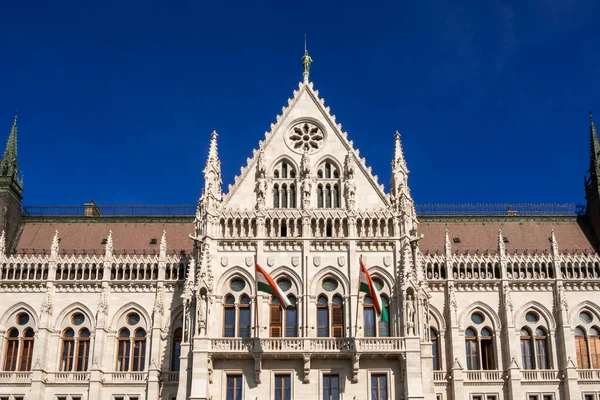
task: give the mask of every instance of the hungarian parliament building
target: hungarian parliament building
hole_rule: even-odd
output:
[[[394,146],[390,185],[386,191],[309,79],[311,59],[305,51],[303,79],[231,184],[223,188],[216,131],[206,137],[209,144],[201,196],[195,206],[106,207],[93,202],[74,207],[23,206],[23,182],[17,156],[17,118],[12,124],[0,167],[0,400],[502,400],[600,400],[600,140],[590,117],[590,168],[585,177],[585,205],[415,205],[408,184],[408,170],[399,133],[381,137],[381,146]],[[362,291],[364,279],[372,291]]]

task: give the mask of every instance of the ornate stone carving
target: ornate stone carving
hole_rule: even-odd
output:
[[[356,353],[353,354],[352,373],[352,382],[354,383],[358,383],[358,375],[360,367],[360,354]]]
[[[223,267],[227,267],[227,266],[229,262],[229,260],[227,256],[222,256],[221,259],[221,264]]]
[[[338,256],[337,260],[339,267],[344,267],[346,263],[346,259],[345,256]]]
[[[261,210],[265,209],[266,205],[267,188],[266,173],[266,163],[263,151],[260,150],[257,161],[256,172],[256,189],[255,189],[257,196],[257,209]]]
[[[314,153],[321,149],[324,143],[325,137],[320,127],[311,122],[305,121],[296,124],[291,128],[286,138],[287,145],[294,151],[300,153]]]
[[[383,263],[385,267],[389,267],[391,265],[392,261],[392,257],[390,256],[384,256],[383,259]]]
[[[346,206],[348,210],[355,210],[356,206],[355,196],[356,196],[355,166],[354,161],[354,155],[350,152],[346,155],[344,168],[345,182],[344,188],[345,192]]]
[[[275,257],[271,256],[270,256],[268,257],[267,258],[267,264],[269,267],[273,267],[273,266],[275,262]]]
[[[307,353],[303,354],[303,381],[306,385],[306,383],[310,383],[310,376],[311,362],[311,358],[310,353]]]
[[[103,286],[101,290],[100,297],[98,305],[98,314],[102,314],[107,315],[108,313],[108,295],[109,287],[107,286]]]
[[[254,258],[251,256],[247,256],[249,257],[245,257],[245,263],[247,267],[251,267],[252,266],[254,262]]]
[[[299,263],[299,257],[297,256],[292,256],[291,259],[291,265],[294,267],[298,267]]]
[[[316,267],[319,267],[321,264],[321,257],[319,256],[314,256],[313,258],[313,262]]]
[[[415,315],[415,306],[413,296],[409,294],[406,299],[406,317],[407,331],[407,335],[415,335],[415,329],[414,331],[415,321],[414,317]]]
[[[52,295],[52,287],[50,283],[46,288],[45,294],[41,305],[41,313],[42,315],[46,314],[48,315],[52,315],[53,308]]]
[[[157,290],[154,304],[153,311],[156,314],[164,315],[164,307],[163,292],[164,288],[160,286]]]
[[[262,361],[260,355],[255,354],[254,357],[254,367],[255,379],[255,383],[260,384],[261,382],[261,377]]]
[[[207,300],[205,294],[201,294],[197,299],[197,306],[198,334],[202,336],[206,336],[207,332]]]

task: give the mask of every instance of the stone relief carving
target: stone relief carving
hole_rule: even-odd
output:
[[[207,332],[206,326],[207,322],[207,301],[206,296],[203,292],[197,299],[198,311],[197,321],[198,319],[198,334],[202,336],[206,336]]]
[[[344,168],[345,170],[345,183],[344,187],[346,203],[347,210],[355,210],[356,206],[355,196],[356,196],[355,167],[353,156],[350,152],[346,155]]]
[[[406,299],[406,312],[407,334],[409,335],[413,335],[415,334],[414,325],[415,321],[414,318],[415,312],[415,308],[413,296],[409,294]]]

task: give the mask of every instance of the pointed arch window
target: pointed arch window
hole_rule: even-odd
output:
[[[379,336],[382,337],[388,337],[390,336],[389,325],[389,321],[384,321],[380,319],[378,323],[379,331]],[[386,311],[388,316],[390,316],[391,315],[389,301],[387,297],[382,295],[381,298],[384,307]],[[376,282],[375,280],[374,283]]]
[[[577,365],[579,369],[600,369],[600,329],[598,326],[598,317],[590,312],[586,310],[579,313],[579,318],[581,325],[575,329],[575,337],[577,357]]]
[[[298,337],[298,315],[296,305],[296,298],[290,295],[288,298],[293,306],[287,308],[285,311],[285,337]]]
[[[319,296],[317,300],[317,331],[318,337],[329,337],[329,316],[328,301],[327,297],[323,296]]]
[[[286,162],[284,162],[286,161],[282,162],[282,175],[281,175],[283,179],[287,179],[288,177],[288,166]]]
[[[479,358],[477,342],[477,338],[476,331],[472,328],[468,328],[465,332],[465,342],[466,350],[467,370],[479,370]]]
[[[231,295],[226,295],[224,302],[224,334],[223,332],[224,337],[235,337],[235,319],[236,314],[235,305],[235,298]]]
[[[27,328],[24,333],[22,341],[21,361],[19,371],[29,371],[31,370],[33,350],[34,346],[34,338],[35,334],[32,328]]]
[[[182,344],[182,328],[180,327],[174,330],[173,335],[173,340],[171,356],[171,371],[180,371],[181,342]]]
[[[325,208],[331,208],[332,203],[331,202],[331,188],[329,184],[328,183],[325,187]]]
[[[91,332],[86,328],[82,328],[79,332],[76,354],[77,354],[76,365],[75,367],[76,371],[87,371],[88,369],[90,342]]]
[[[481,331],[481,336],[480,340],[481,344],[482,364],[482,369],[487,370],[495,370],[495,356],[493,346],[493,338],[491,330],[487,328],[483,328]]]
[[[433,367],[434,370],[441,370],[440,357],[440,345],[439,338],[437,332],[434,328],[430,328],[430,338],[432,345]]]
[[[376,319],[376,312],[374,307],[372,298],[369,296],[365,296],[363,302],[363,315],[364,337],[375,337],[376,335],[375,323]]]
[[[538,369],[549,369],[550,367],[548,349],[548,337],[547,333],[543,328],[539,327],[536,331],[534,341],[535,339],[536,365]]]
[[[135,332],[133,340],[133,352],[132,367],[132,371],[143,371],[145,367],[146,341],[146,332],[143,328],[138,328]]]
[[[274,296],[271,300],[270,313],[270,337],[282,337],[282,311],[280,302],[278,298]]]
[[[323,208],[323,185],[321,184],[320,183],[317,187],[317,207],[319,208]]]
[[[239,324],[238,329],[238,336],[244,338],[250,337],[251,320],[250,317],[250,298],[246,295],[241,295],[240,300],[238,311]]]
[[[6,353],[4,363],[4,371],[15,371],[17,366],[18,355],[19,339],[19,332],[16,328],[12,328],[7,332],[6,349]]]
[[[294,183],[290,184],[290,208],[296,208],[296,187]]]
[[[119,331],[118,336],[118,343],[117,366],[117,371],[129,371],[130,357],[130,332],[128,328],[124,328]]]
[[[334,184],[333,187],[333,207],[335,208],[339,208],[340,206],[339,188],[338,184]]]
[[[520,340],[521,344],[522,364],[522,369],[534,369],[534,363],[533,340],[531,334],[527,328],[522,328],[520,335],[521,335]]]
[[[331,164],[328,162],[326,162],[325,165],[325,178],[327,179],[331,178]]]
[[[287,208],[288,206],[288,196],[287,185],[285,184],[282,185],[281,194],[281,208]]]
[[[278,184],[275,184],[273,188],[273,207],[275,208],[279,208],[279,188]]]
[[[344,337],[344,316],[343,301],[340,296],[335,295],[333,299],[332,310],[332,324],[331,328],[333,337]]]
[[[71,371],[73,367],[73,363],[75,347],[75,334],[72,328],[66,328],[62,334],[62,352],[61,367],[61,371]]]

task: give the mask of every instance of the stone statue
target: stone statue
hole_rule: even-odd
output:
[[[207,300],[205,294],[201,294],[200,298],[197,300],[198,306],[198,333],[201,335],[206,335],[207,307]]]
[[[356,183],[353,178],[346,180],[345,187],[345,195],[347,207],[347,209],[352,210],[356,209],[355,208]]]
[[[305,178],[310,176],[310,160],[308,154],[308,149],[305,149],[302,156],[301,163],[301,169],[300,173],[302,178]]]
[[[266,200],[267,184],[265,179],[263,178],[259,178],[257,182],[257,207],[260,211],[266,207]]]
[[[264,178],[266,175],[266,163],[264,157],[264,151],[260,150],[257,161],[257,169],[256,174],[257,172],[257,178]]]
[[[302,208],[305,209],[311,208],[310,207],[311,191],[312,187],[311,180],[307,177],[303,180],[302,185]]]
[[[407,319],[406,319],[409,332],[409,334],[414,334],[414,320],[415,308],[414,301],[412,295],[409,294],[407,297],[406,311],[407,315]]]
[[[190,329],[192,321],[191,320],[191,305],[189,299],[185,299],[185,305],[184,326],[184,336],[183,336],[185,341],[188,342],[191,340],[190,333]]]

